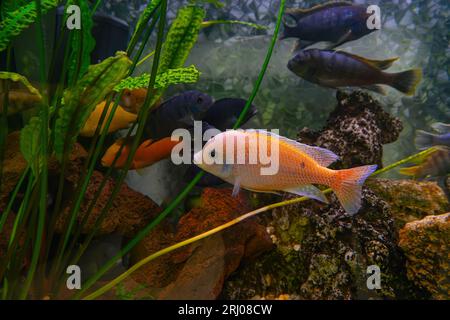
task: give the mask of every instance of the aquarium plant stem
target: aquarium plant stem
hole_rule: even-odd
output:
[[[119,101],[123,92],[122,91],[116,99],[101,135],[98,145],[97,140],[108,110],[111,99],[108,99],[107,104],[108,106],[104,108],[93,138],[92,146],[89,151],[86,165],[90,162],[90,168],[84,167],[83,172],[87,171],[84,182],[76,193],[78,197],[72,212],[68,228],[72,230],[75,220],[75,213],[79,211],[83,197],[101,150],[100,146],[103,145],[111,123],[118,106]],[[112,170],[108,170],[107,174],[103,178],[99,187],[90,203],[81,223],[80,223],[75,231],[75,237],[73,238],[69,247],[73,248],[82,229],[94,207],[108,179],[111,174]],[[159,18],[159,13],[154,18],[151,25],[147,30],[144,36],[144,40],[141,44],[138,52],[133,61],[129,74],[132,74],[150,36]],[[69,235],[71,233],[65,232],[66,238],[60,248],[55,270],[58,270],[61,262],[66,261],[68,257],[63,258]],[[92,239],[95,235],[95,231],[92,231],[78,251],[74,259],[76,262]],[[107,211],[102,209],[102,212],[95,222],[93,230],[96,230],[101,223]],[[135,124],[128,131],[127,138],[134,131]],[[68,250],[67,254],[70,255],[71,250]],[[115,156],[119,157],[120,152]]]
[[[6,143],[8,132],[8,121],[7,119],[8,113],[9,93],[10,85],[9,81],[6,81],[5,86],[3,101],[3,105],[0,122],[0,192],[1,194],[3,185],[2,182],[4,166],[3,167],[5,153]],[[12,52],[11,46],[8,46],[6,54],[6,71],[10,72],[11,58],[11,50]]]
[[[45,221],[47,210],[48,171],[47,161],[48,157],[47,146],[48,148],[48,121],[49,113],[47,100],[44,94],[42,108],[40,115],[41,119],[41,135],[40,158],[42,165],[40,173],[40,187],[39,214],[37,224],[36,239],[34,244],[30,267],[29,271],[27,276],[19,298],[24,300],[27,296],[29,288],[33,279],[41,250]],[[38,35],[38,43],[40,55],[40,79],[42,84],[45,83],[46,77],[45,52],[45,47],[42,21],[41,0],[35,0],[36,6],[37,18],[36,22]]]
[[[109,106],[104,109],[94,135],[94,141],[92,145],[96,147],[90,149],[86,163],[91,163],[85,174],[83,183],[80,186],[76,193],[77,199],[70,212],[69,224],[68,224],[62,240],[59,245],[57,258],[53,270],[58,270],[60,265],[75,221],[76,215],[79,212],[84,195],[94,169],[97,160],[100,154],[101,148],[103,145],[111,123],[120,100],[122,92],[115,100],[114,105],[112,106],[110,114],[103,129],[99,142],[97,143],[96,138],[98,136],[101,129],[108,110]],[[138,55],[133,59],[133,63],[130,68],[129,75],[133,72],[137,62],[155,26],[156,22],[153,22],[151,26],[147,30],[144,41],[141,45]],[[107,177],[103,177],[102,185],[106,185]],[[111,100],[107,100],[107,104],[109,105]],[[135,36],[139,36],[141,34],[135,34]],[[98,193],[99,195],[101,192],[101,188]],[[95,197],[93,201],[98,200]],[[86,172],[86,167],[83,171]],[[157,20],[157,16],[154,20]]]
[[[156,252],[139,261],[123,273],[102,287],[83,298],[83,300],[91,300],[100,296],[115,286],[141,267],[153,260],[163,255],[171,252],[177,249],[188,245],[203,239],[233,226],[240,222],[246,220],[259,214],[273,209],[303,202],[310,199],[307,197],[298,197],[295,198],[268,205],[257,209],[240,216],[228,222],[201,234],[180,242]],[[370,176],[372,178],[395,168],[406,163],[413,161],[416,159],[420,158],[432,149],[431,148],[403,159],[375,172]],[[329,194],[333,190],[329,188],[323,191],[324,194]]]
[[[164,210],[148,225],[142,230],[114,257],[108,261],[105,265],[101,267],[99,271],[86,282],[81,290],[74,295],[74,299],[80,298],[83,293],[87,290],[105,273],[114,265],[116,261],[122,257],[132,249],[137,244],[170,213],[174,210],[189,193],[192,189],[203,176],[205,172],[201,171],[194,178],[178,196],[170,203],[168,207]],[[281,23],[285,5],[285,0],[281,0],[275,29],[270,46],[267,52],[265,60],[252,93],[236,124],[238,126],[243,120],[248,109],[256,95],[265,73],[276,42],[278,33]],[[157,50],[154,61],[158,61],[159,58]]]

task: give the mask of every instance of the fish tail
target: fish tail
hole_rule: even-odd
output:
[[[348,169],[340,170],[336,171],[336,179],[332,187],[333,190],[337,196],[341,204],[347,213],[354,214],[358,212],[361,207],[361,198],[362,186],[367,178],[376,170],[377,166],[375,165],[369,165]]]
[[[419,169],[419,166],[411,166],[413,167],[401,168],[399,171],[400,174],[408,176],[413,176],[414,178],[417,174]]]
[[[424,131],[422,130],[418,130],[416,134],[415,141],[416,148],[419,150],[424,150],[433,146],[434,142],[435,135]]]
[[[393,78],[391,85],[393,87],[399,91],[404,93],[407,95],[414,95],[416,88],[420,82],[422,78],[422,69],[413,69],[398,73],[392,74]]]

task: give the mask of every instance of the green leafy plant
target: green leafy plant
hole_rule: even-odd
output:
[[[112,91],[115,85],[121,81],[126,75],[131,64],[131,62],[124,52],[118,52],[115,56],[107,59],[96,65],[90,66],[86,74],[77,82],[73,88],[68,88],[64,95],[64,105],[59,109],[58,116],[55,127],[55,153],[58,159],[62,160],[64,152],[70,152],[72,146],[76,139],[78,134],[95,106],[104,99],[105,95]]]
[[[192,64],[192,66],[186,68],[182,68],[170,69],[165,72],[158,74],[156,78],[154,87],[158,89],[168,88],[170,85],[183,84],[193,83],[197,82],[200,76],[200,72]],[[137,77],[129,77],[122,80],[119,84],[114,87],[114,91],[118,92],[125,89],[131,89],[146,88],[150,78],[150,74],[144,73]]]
[[[20,34],[23,30],[27,28],[36,21],[37,14],[36,9],[36,3],[32,1],[12,11],[8,11],[15,7],[10,7],[12,6],[5,7],[5,10],[3,19],[0,23],[0,51],[5,50],[12,39]],[[56,0],[43,0],[41,6],[42,4],[42,13],[44,13],[51,9],[56,7],[60,1]]]

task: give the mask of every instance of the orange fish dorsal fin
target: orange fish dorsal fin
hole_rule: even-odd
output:
[[[301,152],[306,154],[317,162],[321,166],[327,167],[334,162],[340,158],[331,151],[324,148],[306,145],[285,137],[280,136],[274,133],[263,130],[247,130],[244,132],[250,133],[254,133],[267,135],[275,138],[279,140],[280,142],[285,143],[290,146]]]
[[[334,7],[349,6],[355,5],[353,3],[345,1],[331,1],[326,3],[317,5],[310,8],[303,9],[301,8],[290,8],[286,9],[286,13],[295,17],[298,18],[317,12],[326,9]]]
[[[399,58],[400,57],[389,58],[391,59],[380,60],[370,59],[343,51],[335,51],[348,56],[376,68],[380,70],[384,70],[390,68],[394,62],[396,62]]]

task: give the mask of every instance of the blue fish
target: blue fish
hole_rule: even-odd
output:
[[[416,134],[415,143],[416,147],[420,150],[424,150],[434,146],[441,146],[450,147],[450,124],[438,123],[433,123],[432,128],[438,133],[432,133],[421,130],[418,130]]]
[[[213,104],[213,98],[206,94],[198,91],[193,90],[181,93],[165,101],[158,107],[153,110],[152,111],[146,124],[145,132],[148,138],[155,140],[171,136],[174,130],[181,128],[189,129],[194,126],[194,121],[201,120],[205,117],[207,111]]]
[[[286,10],[286,14],[283,22],[284,26],[284,31],[279,39],[292,38],[298,38],[297,49],[303,49],[316,43],[321,42],[328,42],[332,44],[329,48],[334,48],[346,42],[358,39],[377,30],[375,29],[368,29],[367,22],[371,14],[367,13],[367,8],[347,2],[329,2],[329,3],[318,5],[308,9],[297,9],[291,8]]]
[[[232,129],[234,125],[237,121],[247,102],[247,100],[238,98],[225,98],[216,101],[208,110],[203,120],[211,125],[221,131],[225,131],[227,129]],[[248,122],[252,117],[256,115],[257,111],[256,107],[254,105],[250,105],[248,110],[243,120],[242,124]]]

